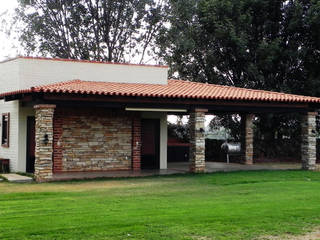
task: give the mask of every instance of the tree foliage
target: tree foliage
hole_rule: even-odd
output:
[[[170,27],[162,29],[162,34],[158,41],[162,49],[162,55],[170,65],[172,75],[177,74],[183,78],[195,81],[224,84],[236,86],[312,95],[320,95],[320,84],[319,80],[320,74],[320,2],[316,0],[220,0],[171,0],[169,15]]]
[[[40,53],[41,55],[64,58],[113,61],[117,62],[124,61],[128,61],[143,62],[144,58],[152,48],[154,40],[166,16],[166,3],[162,0],[19,0],[19,6],[16,11],[17,15],[17,21],[22,22],[24,26],[19,32],[21,42],[25,50],[29,53]]]
[[[320,1],[316,0],[182,0],[170,0],[170,8],[169,15],[170,27],[164,27],[158,40],[163,58],[169,63],[172,76],[195,81],[212,83],[251,88],[285,92],[315,96],[320,96]],[[257,134],[265,137],[265,147],[272,151],[275,134],[295,137],[299,136],[299,119],[297,115],[262,114],[256,119]],[[220,114],[224,126],[231,128],[233,135],[238,136],[240,123],[229,115]]]

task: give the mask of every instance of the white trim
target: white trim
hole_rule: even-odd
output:
[[[187,112],[187,110],[185,109],[169,109],[153,108],[125,108],[126,111],[136,111],[153,112]]]

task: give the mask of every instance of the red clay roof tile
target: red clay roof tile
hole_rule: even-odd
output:
[[[224,100],[264,101],[281,102],[319,103],[320,103],[320,98],[267,91],[242,88],[210,84],[192,82],[180,80],[168,80],[168,85],[154,84],[124,83],[106,82],[98,82],[75,80],[36,87],[29,89],[17,91],[9,93],[0,94],[1,97],[15,94],[35,92],[36,93],[70,93],[96,95],[123,96],[156,97],[154,98],[182,98],[201,99]]]

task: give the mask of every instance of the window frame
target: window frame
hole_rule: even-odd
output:
[[[9,136],[10,132],[10,113],[2,113],[1,126],[2,127],[1,132],[1,146],[4,147],[8,148],[9,146],[10,134]],[[4,134],[3,134],[5,130],[4,129],[4,123],[5,119],[7,123],[6,126],[6,141],[3,140],[5,140],[4,138]]]

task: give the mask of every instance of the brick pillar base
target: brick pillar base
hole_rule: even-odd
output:
[[[307,170],[315,170],[316,168],[316,117],[317,113],[315,112],[309,112],[303,115],[302,114],[301,125],[301,153],[302,169]]]
[[[53,117],[54,113],[55,105],[46,105],[38,105],[34,106],[35,112],[35,121],[36,119],[35,128],[36,128],[35,137],[36,146],[35,153],[35,170],[34,174],[37,182],[42,182],[49,181],[52,177],[52,171],[53,165],[52,161],[53,153]]]
[[[205,137],[204,133],[205,127],[205,115],[206,109],[194,109],[190,114],[190,145],[191,143],[190,150],[190,172],[199,173],[204,172],[205,170]]]
[[[133,119],[132,130],[132,169],[135,171],[140,171],[141,169],[141,119],[140,115],[137,114]]]
[[[244,156],[243,157],[243,163],[245,164],[252,165],[253,163],[253,121],[254,115],[252,114],[244,114],[241,117],[242,132],[241,130],[242,137],[241,146]]]

